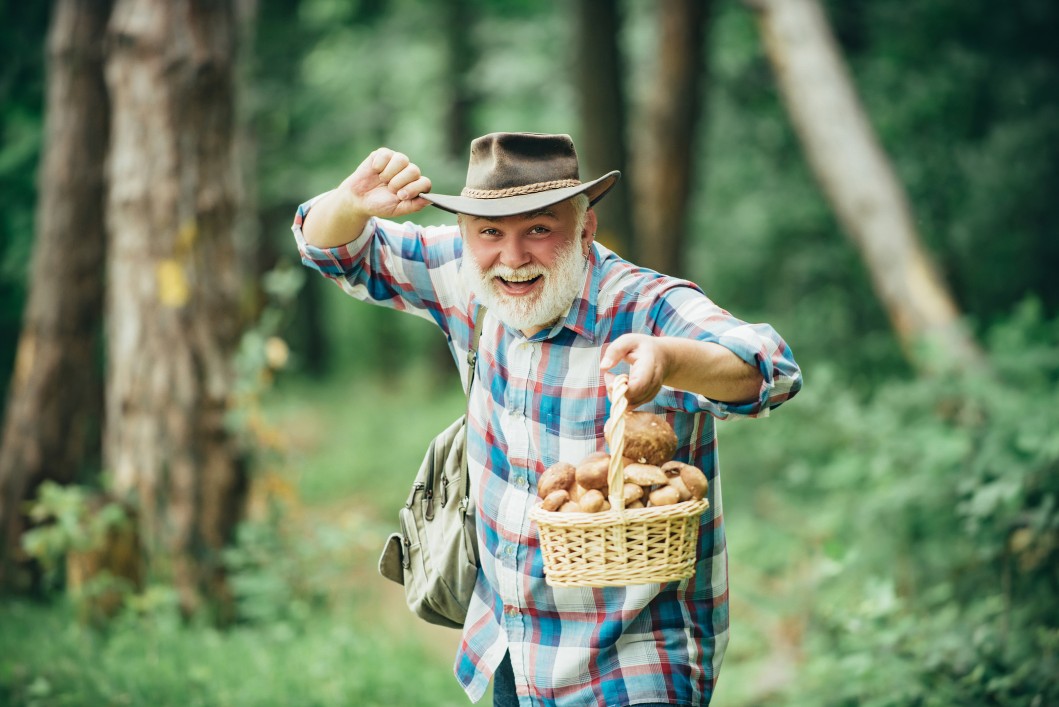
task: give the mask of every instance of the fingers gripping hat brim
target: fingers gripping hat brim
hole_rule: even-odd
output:
[[[621,176],[619,171],[612,171],[598,179],[580,184],[535,192],[495,198],[474,198],[465,196],[424,193],[419,195],[437,207],[453,213],[484,217],[502,217],[531,212],[564,201],[582,193],[588,196],[590,205],[597,203],[617,182]]]

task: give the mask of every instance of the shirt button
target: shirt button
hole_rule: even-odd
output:
[[[527,485],[527,481],[525,477],[520,475],[516,476],[514,480],[516,485],[520,487],[524,487]]]
[[[512,416],[516,419],[520,419],[524,416],[521,410],[515,410],[512,412]]]
[[[520,612],[517,606],[510,605],[506,605],[504,611],[505,615],[511,617],[518,616]]]
[[[514,546],[510,544],[506,546],[504,551],[506,555],[511,556],[514,554]]]

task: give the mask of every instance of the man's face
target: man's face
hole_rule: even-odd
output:
[[[589,209],[582,224],[578,224],[578,211],[569,200],[535,212],[500,218],[488,218],[463,215],[460,220],[465,242],[464,276],[477,297],[504,322],[530,336],[552,323],[564,313],[581,290],[589,249],[595,229],[595,214]]]

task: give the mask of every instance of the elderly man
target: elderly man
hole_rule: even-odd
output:
[[[337,282],[353,297],[430,318],[443,330],[456,361],[465,360],[479,307],[487,308],[469,407],[467,448],[473,498],[477,504],[480,568],[455,665],[455,674],[472,700],[481,699],[493,677],[495,705],[704,705],[710,702],[728,638],[727,560],[714,422],[732,415],[763,416],[801,389],[800,371],[785,343],[769,325],[744,323],[716,305],[694,284],[635,266],[594,241],[597,219],[592,207],[621,177],[616,171],[582,183],[573,142],[565,135],[495,132],[472,142],[466,186],[459,195],[431,194],[431,181],[404,155],[383,147],[370,154],[340,186],[300,207],[293,227],[304,262]],[[665,416],[680,439],[675,458],[702,469],[709,480],[709,509],[702,515],[695,576],[682,582],[607,588],[551,587],[546,583],[536,530],[529,518],[541,472],[558,461],[575,461],[604,448],[603,429],[608,409],[606,378],[612,370],[629,373],[629,404]],[[431,205],[458,214],[459,227],[422,227],[390,221]]]

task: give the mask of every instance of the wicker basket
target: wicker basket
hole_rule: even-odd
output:
[[[628,385],[627,375],[617,377],[610,391],[612,406],[611,460],[608,475],[611,510],[599,513],[562,513],[543,510],[539,505],[530,511],[530,516],[538,526],[547,584],[554,586],[576,586],[597,587],[670,582],[689,578],[694,572],[697,540],[701,515],[708,506],[707,500],[693,500],[666,506],[625,509],[621,490],[623,486],[624,415],[629,405],[625,396]]]

